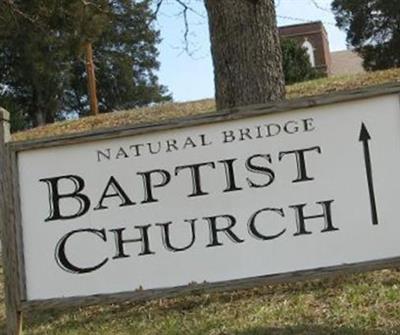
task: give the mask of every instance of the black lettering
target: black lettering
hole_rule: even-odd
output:
[[[187,147],[196,148],[196,144],[191,137],[187,137],[185,142],[183,146],[183,149],[186,149]]]
[[[123,228],[110,230],[110,232],[114,233],[115,241],[117,250],[116,255],[112,258],[115,259],[128,258],[132,256],[125,254],[124,245],[128,243],[134,243],[138,242],[141,243],[141,252],[137,255],[142,256],[156,254],[150,250],[150,245],[149,241],[148,230],[152,225],[146,225],[144,226],[135,226],[134,228],[140,230],[140,238],[132,239],[123,239],[123,233],[127,228]]]
[[[206,135],[205,134],[201,134],[200,137],[201,141],[201,145],[204,146],[208,146],[212,144],[212,142],[211,141],[207,142],[206,137]]]
[[[108,160],[112,159],[111,158],[111,152],[110,148],[108,148],[104,151],[97,150],[97,160],[98,162],[102,161],[102,158],[104,158]]]
[[[123,147],[120,147],[115,158],[118,159],[123,158],[127,158],[129,157],[125,150],[124,151]]]
[[[280,125],[276,124],[269,124],[265,126],[266,128],[266,137],[272,137],[276,136],[281,132],[281,128]]]
[[[250,134],[251,130],[248,128],[242,128],[244,129],[239,129],[240,135],[240,139],[238,140],[243,141],[246,139],[246,138],[251,140],[252,138],[252,136]]]
[[[218,237],[218,233],[224,233],[229,239],[235,243],[243,243],[244,241],[237,236],[231,229],[236,225],[236,220],[234,216],[228,215],[218,215],[220,216],[204,217],[204,219],[209,223],[210,237],[210,242],[207,247],[223,246],[223,243],[219,241]],[[228,226],[221,228],[217,228],[218,219],[223,219],[228,222]]]
[[[297,122],[295,121],[289,121],[285,123],[284,127],[284,131],[289,134],[294,134],[298,132],[299,131],[299,127]]]
[[[246,166],[247,170],[251,172],[268,176],[268,181],[263,184],[258,184],[253,181],[249,178],[247,178],[248,185],[253,188],[261,188],[266,187],[272,184],[275,179],[275,173],[270,169],[264,166],[257,165],[252,161],[258,158],[262,158],[265,159],[268,163],[272,164],[272,160],[270,155],[266,154],[266,155],[257,154],[259,155],[254,155],[248,158],[246,162]]]
[[[227,160],[222,160],[218,162],[223,164],[225,169],[225,173],[227,188],[222,192],[226,193],[229,192],[242,190],[242,188],[237,186],[236,184],[235,175],[234,171],[233,164],[238,159],[231,159]]]
[[[223,131],[223,141],[224,145],[226,143],[230,143],[234,141],[235,141],[235,139],[234,132],[231,130],[227,131]]]
[[[187,197],[194,197],[207,195],[210,193],[205,192],[202,190],[201,179],[200,171],[201,167],[210,167],[214,169],[215,169],[215,163],[213,162],[204,162],[206,163],[192,164],[194,165],[179,166],[175,168],[175,173],[176,177],[181,171],[188,169],[190,170],[191,177],[192,183],[192,193]]]
[[[111,176],[102,195],[98,204],[94,209],[95,210],[101,210],[106,209],[109,207],[103,205],[103,201],[108,198],[113,198],[118,197],[121,201],[119,207],[122,207],[135,205],[135,203],[130,200],[130,199],[123,189],[113,176]],[[111,188],[113,191],[112,193],[108,193]]]
[[[196,238],[195,229],[195,223],[198,219],[193,219],[189,220],[184,220],[184,222],[190,223],[191,231],[191,238],[190,243],[183,247],[176,247],[172,246],[171,242],[170,233],[170,227],[172,223],[173,222],[162,223],[156,224],[156,225],[161,227],[162,239],[164,247],[169,251],[176,252],[181,252],[187,250],[192,247],[194,243]]]
[[[147,143],[149,150],[150,153],[153,154],[158,154],[161,150],[161,143],[159,140],[157,143],[157,149],[155,149],[153,148],[153,144],[151,143]]]
[[[140,149],[145,145],[141,144],[133,144],[135,145],[130,145],[129,149],[134,151],[134,156],[139,157],[137,156],[141,156],[141,152]]]
[[[304,127],[304,131],[307,132],[315,130],[315,126],[313,124],[314,121],[313,118],[308,118],[310,119],[304,119],[303,121]]]
[[[271,208],[265,208],[260,210],[253,214],[249,220],[248,225],[249,234],[257,239],[264,240],[272,240],[277,238],[284,234],[286,232],[286,228],[284,229],[280,232],[274,235],[265,235],[263,234],[257,229],[256,224],[256,218],[257,218],[259,214],[266,212],[273,212],[278,214],[282,217],[285,217],[283,209]]]
[[[58,177],[41,179],[38,181],[47,183],[49,194],[49,198],[50,212],[49,216],[45,220],[46,222],[50,221],[59,220],[67,220],[76,218],[82,216],[87,213],[90,207],[90,199],[85,194],[81,193],[85,187],[85,182],[81,177],[74,175],[67,175]],[[79,209],[75,213],[65,214],[61,213],[60,205],[61,199],[69,199],[67,198],[76,200],[79,205]],[[60,194],[59,187],[59,182],[63,180],[71,181],[75,187],[73,191],[69,193],[64,194]]]
[[[297,175],[298,174],[296,179],[291,182],[295,183],[309,181],[311,181],[315,179],[313,178],[308,176],[306,166],[305,153],[314,151],[320,154],[322,153],[321,148],[318,146],[317,146],[309,148],[296,150],[284,152],[280,152],[279,155],[279,160],[280,162],[284,156],[289,155],[294,155],[296,160],[297,171]]]
[[[154,188],[158,188],[166,186],[170,181],[171,180],[171,176],[169,172],[165,170],[151,170],[153,171],[141,172],[136,173],[141,176],[143,181],[144,190],[145,194],[144,195],[144,199],[141,203],[143,204],[148,203],[152,203],[157,202],[160,200],[154,198],[153,191]],[[156,184],[153,183],[153,181],[152,177],[154,174],[158,174],[162,179],[160,183]]]
[[[305,223],[306,220],[313,219],[324,218],[324,227],[321,233],[336,231],[340,230],[332,225],[331,205],[335,200],[330,200],[326,201],[317,202],[317,204],[321,205],[323,210],[322,214],[315,215],[305,216],[304,211],[304,207],[308,204],[301,204],[292,206],[288,206],[294,209],[296,218],[297,231],[293,236],[308,235],[312,234],[311,232],[306,230]]]
[[[170,152],[179,150],[178,146],[177,145],[177,141],[174,139],[170,140],[167,140],[166,145],[167,143],[167,148],[166,152]]]
[[[105,242],[107,241],[106,234],[104,229],[100,230],[90,229],[83,229],[79,230],[72,231],[65,235],[58,243],[55,250],[55,257],[56,261],[60,268],[67,272],[75,274],[83,274],[93,272],[101,268],[108,262],[108,257],[98,264],[92,267],[85,267],[87,268],[80,267],[71,263],[69,259],[67,258],[65,249],[67,242],[73,235],[83,233],[88,233],[93,234],[98,237]]]

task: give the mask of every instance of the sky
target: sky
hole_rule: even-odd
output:
[[[159,47],[159,60],[161,65],[158,75],[161,84],[167,86],[173,97],[174,101],[191,101],[214,97],[214,91],[213,70],[210,49],[208,26],[203,0],[190,0],[191,7],[195,12],[189,13],[189,53],[184,50],[184,34],[185,30],[184,21],[180,14],[182,9],[174,0],[167,0],[161,8],[158,17],[156,28],[160,30],[162,41]],[[302,23],[308,21],[322,21],[328,34],[331,52],[346,49],[345,33],[336,27],[334,17],[330,10],[331,0],[275,0],[279,26]]]

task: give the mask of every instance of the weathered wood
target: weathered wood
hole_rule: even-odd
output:
[[[277,103],[254,105],[246,107],[234,108],[218,112],[214,112],[182,118],[177,118],[156,123],[142,123],[111,128],[93,130],[80,133],[61,135],[39,139],[15,142],[11,142],[10,145],[14,152],[40,148],[51,147],[93,141],[136,135],[170,129],[175,129],[193,126],[241,119],[263,115],[293,111],[312,107],[316,108],[337,103],[352,101],[380,96],[390,94],[400,93],[400,83],[395,82],[388,84],[359,89],[351,90],[344,92],[332,93],[320,96],[306,97],[282,101]]]
[[[5,285],[5,296],[7,323],[7,335],[18,335],[22,334],[22,315],[20,303],[19,288],[19,271],[18,266],[16,240],[17,236],[14,218],[14,194],[11,184],[12,173],[11,170],[9,151],[7,147],[7,143],[10,139],[9,119],[9,115],[7,111],[0,109],[0,192],[1,196],[0,200],[1,220],[2,253],[4,269]]]
[[[332,277],[332,275],[361,272],[390,268],[400,266],[400,257],[389,259],[352,264],[344,264],[339,266],[301,271],[265,276],[212,283],[189,283],[189,285],[170,288],[128,292],[113,294],[96,295],[84,297],[74,297],[70,298],[27,301],[22,303],[22,307],[23,311],[32,311],[40,309],[60,309],[77,306],[86,306],[100,304],[106,304],[141,301],[155,299],[176,297],[182,295],[192,293],[228,291],[231,290],[246,289],[269,284],[294,282],[322,278]]]
[[[10,170],[9,181],[11,186],[12,194],[10,195],[13,205],[13,214],[12,219],[14,223],[15,228],[13,233],[15,233],[15,237],[14,241],[15,245],[14,249],[17,250],[16,256],[18,261],[16,267],[18,271],[17,274],[18,283],[17,283],[19,291],[18,290],[20,300],[26,300],[26,279],[24,266],[25,262],[23,250],[24,250],[23,240],[22,225],[20,224],[22,221],[20,208],[19,185],[19,176],[17,158],[17,153],[9,150],[9,162]]]

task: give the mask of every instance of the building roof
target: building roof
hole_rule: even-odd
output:
[[[280,29],[290,28],[294,28],[308,26],[314,26],[316,25],[323,26],[322,21],[312,21],[308,22],[300,23],[290,24],[278,27]]]
[[[349,50],[345,50],[341,51],[331,52],[332,65],[331,68],[332,75],[336,75],[355,74],[365,72],[365,71],[362,65],[363,60],[358,54],[353,51]]]
[[[286,37],[299,35],[306,34],[312,32],[317,32],[322,31],[326,34],[327,34],[324,26],[322,22],[320,21],[314,21],[310,22],[304,23],[299,24],[287,25],[279,27],[278,28],[280,35]]]

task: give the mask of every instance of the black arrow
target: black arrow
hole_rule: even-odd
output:
[[[367,178],[369,191],[372,219],[372,225],[378,225],[378,218],[376,204],[374,189],[373,179],[372,172],[372,167],[370,153],[369,144],[368,142],[372,139],[364,123],[362,123],[361,128],[359,139],[360,142],[363,142],[366,170]]]

